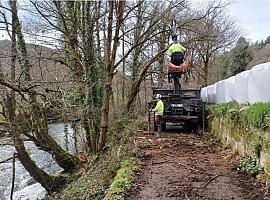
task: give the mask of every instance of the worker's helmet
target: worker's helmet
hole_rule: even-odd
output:
[[[161,94],[157,94],[156,97],[156,99],[161,99]]]

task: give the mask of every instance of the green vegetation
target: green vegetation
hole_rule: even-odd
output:
[[[140,163],[139,159],[133,158],[132,159],[123,161],[121,164],[121,168],[118,170],[117,174],[108,191],[104,199],[105,200],[124,200],[124,196],[126,191],[130,190],[130,189],[132,186],[132,179],[134,175],[134,172],[139,169]]]
[[[252,138],[254,139],[251,141],[251,146],[253,151],[257,157],[260,157],[260,153],[263,147],[263,139],[261,135],[254,135],[256,136]]]
[[[254,104],[247,109],[246,109],[242,112],[238,113],[240,114],[239,117],[240,118],[242,123],[250,124],[252,126],[256,128],[259,128],[267,126],[267,128],[270,124],[270,103],[258,103]]]
[[[79,175],[72,177],[74,181],[69,184],[58,193],[47,197],[48,200],[63,200],[70,199],[83,200],[87,199],[96,200],[105,198],[113,200],[118,199],[123,199],[125,193],[132,185],[132,180],[134,173],[140,165],[139,157],[143,155],[137,153],[142,149],[137,143],[146,143],[138,141],[132,135],[138,131],[138,127],[144,127],[144,123],[139,120],[131,121],[125,118],[114,122],[109,132],[108,142],[105,149],[98,155],[89,155],[89,161],[85,166],[85,171],[82,171],[80,178]],[[128,149],[132,149],[132,151],[128,151]]]
[[[225,77],[235,75],[247,69],[248,64],[252,59],[253,58],[251,50],[247,47],[249,47],[249,44],[244,37],[240,37],[237,42],[236,46],[230,51],[230,55],[231,56],[227,57],[226,64],[227,72],[224,72]]]
[[[239,168],[241,171],[246,172],[252,175],[252,176],[256,176],[261,170],[262,172],[262,168],[258,165],[257,166],[255,159],[254,161],[251,157],[247,157],[249,158],[246,158],[240,161]]]
[[[79,178],[74,176],[74,181],[68,185],[62,190],[58,193],[47,198],[51,200],[53,199],[58,200],[74,199],[78,200],[93,199],[102,199],[106,190],[109,186],[111,182],[115,175],[115,170],[116,172],[119,167],[118,159],[115,151],[107,152],[107,155],[103,155],[103,157],[101,160],[95,159],[95,157],[91,158],[90,166],[85,166],[88,170]]]
[[[224,79],[248,69],[249,69],[258,64],[269,62],[270,60],[269,56],[270,50],[269,40],[270,36],[268,36],[265,41],[258,41],[254,43],[251,43],[247,41],[245,37],[239,37],[237,42],[235,46],[229,51],[227,51],[222,54],[214,59],[212,65],[217,68],[220,69],[217,76],[217,80],[221,80]]]
[[[212,105],[208,106],[208,110],[209,114],[215,117],[219,118],[224,117],[227,119],[233,120],[235,124],[238,124],[251,126],[255,128],[260,128],[269,127],[270,125],[270,103],[257,103],[250,105],[241,105],[234,101],[230,102],[216,105]]]
[[[208,106],[208,110],[209,114],[214,116],[220,118],[226,115],[229,116],[232,114],[229,114],[239,109],[239,104],[235,101],[231,101],[233,102],[226,103],[215,105],[210,105]]]
[[[241,105],[234,101],[232,102],[216,105],[208,105],[209,121],[209,126],[211,130],[214,134],[214,136],[219,137],[223,143],[228,144],[234,149],[238,151],[242,155],[246,155],[250,156],[250,157],[241,161],[240,165],[240,169],[249,173],[255,176],[261,169],[256,164],[255,159],[263,160],[264,171],[270,174],[270,162],[268,157],[268,153],[270,150],[270,140],[269,136],[270,124],[270,103],[257,103],[249,105]]]

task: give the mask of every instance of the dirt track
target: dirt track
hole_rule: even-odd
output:
[[[204,199],[219,200],[224,199],[251,200],[270,199],[264,186],[252,177],[241,172],[237,171],[237,166],[238,160],[237,156],[227,149],[214,145],[209,136],[205,135],[192,136],[192,134],[186,133],[165,133],[159,139],[151,135],[145,135],[145,137],[151,144],[150,148],[146,149],[144,166],[135,179],[135,185],[132,191],[127,196],[127,200],[150,200],[154,199],[161,200],[168,199],[172,200],[187,199]]]

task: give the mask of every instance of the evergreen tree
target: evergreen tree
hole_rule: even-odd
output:
[[[249,44],[244,37],[240,37],[237,42],[236,46],[234,48],[231,52],[231,55],[229,63],[230,75],[235,75],[245,70],[246,70],[248,64],[252,59],[252,55],[250,50],[249,49]]]
[[[221,79],[226,79],[229,75],[230,74],[229,69],[230,71],[229,66],[231,54],[230,52],[225,52],[222,59],[222,66],[220,71],[220,75]]]
[[[270,36],[268,36],[265,41],[265,43],[264,41],[265,45],[270,44]]]

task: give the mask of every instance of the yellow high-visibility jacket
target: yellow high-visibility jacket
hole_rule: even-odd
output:
[[[167,55],[171,56],[173,53],[178,52],[185,52],[186,50],[187,49],[180,44],[178,43],[173,43],[169,48],[167,53],[169,54]]]
[[[155,109],[154,107],[155,115],[159,115],[162,116],[164,111],[164,102],[163,104],[162,100],[159,99],[157,102]]]

